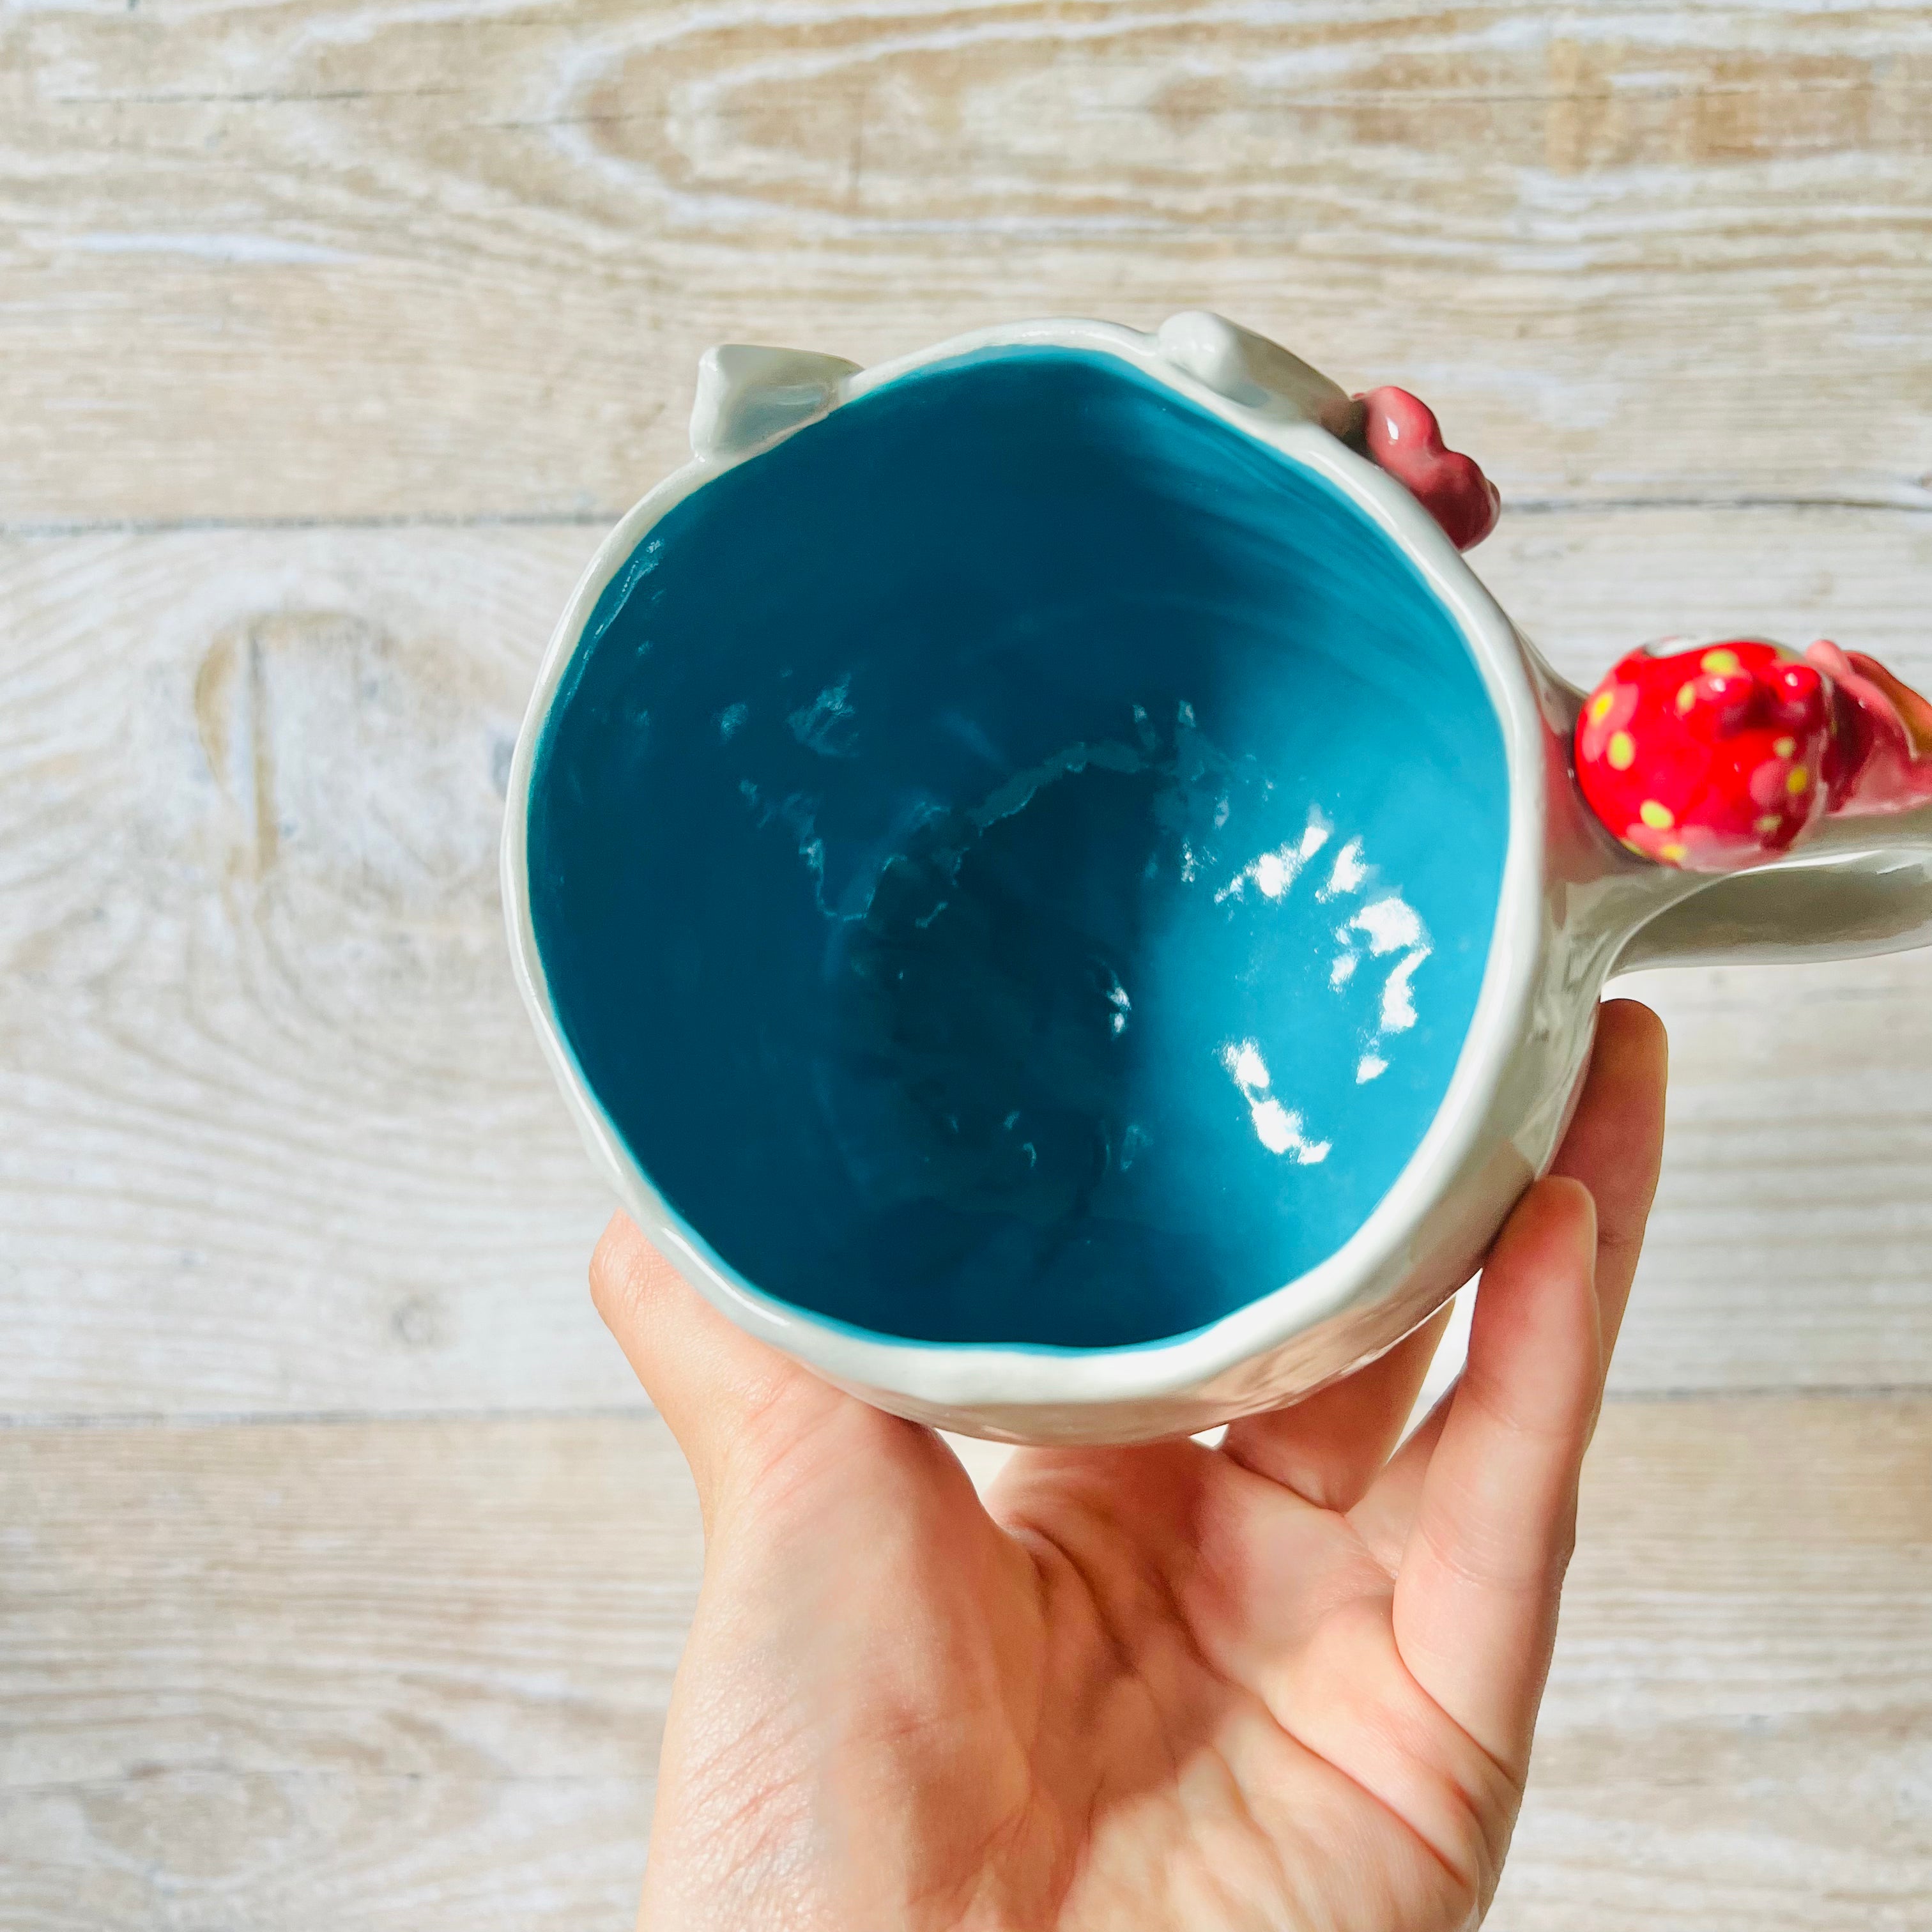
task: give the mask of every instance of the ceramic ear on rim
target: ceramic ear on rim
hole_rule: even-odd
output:
[[[1217,393],[1262,416],[1313,422],[1403,484],[1460,550],[1472,548],[1493,531],[1500,515],[1501,494],[1471,457],[1447,448],[1433,410],[1410,392],[1394,386],[1379,387],[1352,397],[1327,376],[1273,341],[1210,311],[1187,311],[1168,318],[1158,332],[1158,345],[1165,358]]]
[[[1274,342],[1208,310],[1176,314],[1162,324],[1156,339],[1165,360],[1222,397],[1265,418],[1311,422],[1359,448],[1362,406],[1325,375]]]
[[[742,344],[724,344],[706,350],[701,358],[688,436],[694,454],[701,460],[733,457],[828,412],[840,400],[846,380],[860,373],[860,365],[840,358],[816,352]]]

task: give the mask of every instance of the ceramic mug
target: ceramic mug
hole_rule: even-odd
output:
[[[1467,1280],[1515,1199],[1552,1157],[1584,1071],[1599,988],[1616,970],[1692,959],[1820,958],[1916,945],[1932,933],[1932,715],[1870,660],[1727,639],[1632,655],[1585,702],[1516,632],[1458,553],[1495,520],[1496,494],[1400,391],[1353,398],[1276,345],[1202,313],[1147,334],[1090,321],[986,330],[868,371],[826,356],[734,346],[704,359],[687,465],[643,499],[602,544],[556,628],[512,765],[503,889],[518,982],[573,1115],[629,1214],[694,1286],[738,1324],[869,1402],[929,1424],[1010,1442],[1118,1442],[1194,1431],[1301,1397],[1393,1346]]]

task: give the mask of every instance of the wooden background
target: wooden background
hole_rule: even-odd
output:
[[[640,1868],[658,1724],[699,1558],[686,1478],[587,1306],[583,1262],[604,1210],[513,999],[493,858],[508,748],[549,624],[604,526],[679,458],[697,354],[713,339],[772,340],[871,360],[994,318],[1061,311],[1138,322],[1205,304],[1276,335],[1351,385],[1412,385],[1499,478],[1510,507],[1477,566],[1563,668],[1586,680],[1627,644],[1676,628],[1832,635],[1932,679],[1932,10],[1872,3],[1436,8],[1347,0],[8,0],[0,9],[0,1922],[11,1932],[412,1932],[625,1924]],[[1645,986],[1675,1028],[1672,1131],[1662,1199],[1601,1438],[1533,1789],[1493,1924],[1519,1932],[1926,1932],[1932,1912],[1932,953],[1833,968],[1688,973]]]

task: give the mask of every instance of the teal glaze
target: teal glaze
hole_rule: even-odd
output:
[[[709,482],[661,519],[602,597],[558,691],[537,748],[526,832],[532,927],[553,1007],[591,1090],[665,1202],[735,1271],[770,1294],[845,1324],[920,1341],[1082,1347],[1141,1344],[1201,1328],[1333,1254],[1386,1192],[1437,1112],[1474,1009],[1494,923],[1508,831],[1508,778],[1497,718],[1456,626],[1398,548],[1332,485],[1114,358],[1066,350],[986,351],[886,383]]]

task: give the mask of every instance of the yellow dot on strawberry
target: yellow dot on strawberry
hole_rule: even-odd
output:
[[[1786,777],[1786,784],[1787,790],[1794,796],[1802,794],[1810,784],[1810,773],[1804,766],[1793,767]]]
[[[1615,770],[1622,770],[1628,769],[1634,761],[1635,755],[1634,742],[1630,734],[1624,731],[1618,731],[1612,734],[1606,748],[1606,756],[1608,764]]]
[[[1688,855],[1688,849],[1683,844],[1676,842],[1666,842],[1658,848],[1658,856],[1666,862],[1675,865],[1681,864]]]
[[[1792,736],[1786,736],[1778,738],[1774,742],[1773,750],[1778,757],[1787,758],[1792,755],[1796,749],[1796,740]]]
[[[1615,700],[1614,693],[1608,690],[1600,692],[1592,699],[1589,710],[1590,722],[1601,724],[1612,708]]]
[[[1674,817],[1670,810],[1660,802],[1647,799],[1640,806],[1640,816],[1643,824],[1653,830],[1670,830],[1674,824]]]
[[[1695,706],[1696,695],[1694,681],[1687,680],[1679,688],[1676,694],[1676,708],[1680,713],[1686,713]]]
[[[1717,649],[1704,652],[1700,661],[1701,670],[1712,675],[1725,675],[1737,674],[1742,668],[1741,661],[1735,652],[1727,649]]]
[[[1783,821],[1780,815],[1774,812],[1761,815],[1754,822],[1754,829],[1760,834],[1774,833],[1780,829]]]

